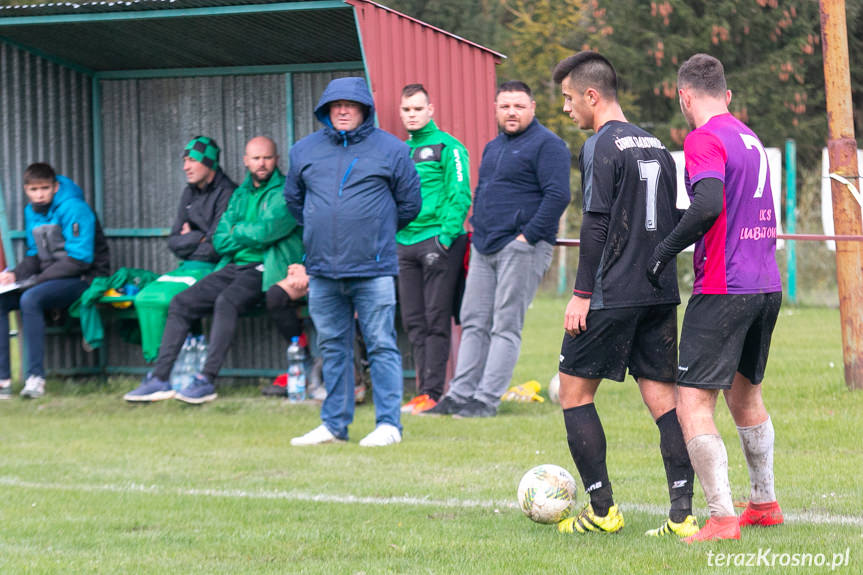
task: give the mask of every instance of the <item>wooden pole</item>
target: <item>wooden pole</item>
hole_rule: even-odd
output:
[[[828,146],[830,173],[842,177],[859,190],[857,151],[854,131],[847,35],[845,0],[820,0],[822,41],[828,123]],[[837,275],[843,347],[843,356],[846,385],[852,390],[863,389],[863,245],[859,242],[837,242],[836,249]],[[834,225],[836,235],[860,235],[863,231],[860,206],[848,186],[831,177]]]

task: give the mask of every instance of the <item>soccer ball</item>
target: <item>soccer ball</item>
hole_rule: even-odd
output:
[[[559,393],[560,381],[558,372],[550,379],[548,390],[549,399],[554,403],[560,403]]]
[[[576,484],[571,474],[561,467],[551,464],[543,464],[529,470],[522,478],[519,484],[517,493],[519,505],[523,512],[533,521],[546,524],[556,523],[566,518],[571,514],[576,498]]]

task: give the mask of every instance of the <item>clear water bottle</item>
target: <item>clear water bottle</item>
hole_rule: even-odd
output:
[[[176,391],[182,390],[189,386],[195,373],[194,342],[192,336],[188,335],[175,362],[170,375],[170,381],[172,389]]]
[[[208,351],[208,346],[205,335],[203,333],[196,339],[194,349],[195,353],[194,370],[195,373],[201,373],[206,362]]]
[[[289,401],[294,402],[302,401],[306,399],[306,390],[305,369],[304,365],[305,355],[303,348],[299,344],[299,337],[293,337],[287,351],[288,368],[287,387]]]

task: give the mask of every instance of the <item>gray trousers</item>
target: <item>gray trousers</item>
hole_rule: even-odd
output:
[[[514,240],[497,252],[486,256],[472,249],[463,302],[461,308],[462,334],[455,374],[450,384],[448,395],[461,403],[474,398],[496,407],[509,385],[519,354],[525,313],[534,296],[542,277],[551,264],[553,246],[543,240],[534,245]]]

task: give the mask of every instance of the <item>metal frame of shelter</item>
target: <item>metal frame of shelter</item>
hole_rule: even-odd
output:
[[[366,9],[385,11],[432,31],[489,54],[499,63],[504,56],[448,33],[414,20],[368,0],[317,0],[288,2],[267,0],[192,0],[168,3],[163,0],[131,0],[124,2],[61,2],[19,3],[0,7],[0,42],[86,76],[90,82],[89,127],[92,133],[92,200],[95,213],[102,219],[105,209],[105,152],[103,132],[103,80],[145,80],[165,78],[199,78],[211,76],[240,76],[283,75],[285,94],[285,144],[289,147],[295,142],[294,75],[302,73],[333,72],[361,72],[372,86],[358,11]],[[232,21],[246,27],[248,37],[259,32],[272,40],[279,31],[256,27],[263,18],[294,18],[308,27],[307,14],[321,12],[321,20],[332,17],[339,22],[341,34],[332,40],[343,53],[354,54],[354,58],[324,61],[330,54],[324,54],[316,61],[298,62],[286,57],[278,64],[279,56],[261,47],[262,64],[254,64],[248,54],[243,62],[216,63],[203,61],[200,52],[189,58],[191,65],[141,66],[142,53],[134,51],[136,42],[153,45],[154,40],[139,30],[151,30],[157,37],[160,28],[186,22],[199,30],[210,22],[237,42],[238,32],[230,30]],[[0,232],[3,247],[0,264],[13,266],[15,255],[12,241],[24,239],[25,231],[9,229],[6,203],[0,180]],[[114,373],[143,373],[147,367],[108,365],[101,349],[98,367],[66,367],[52,370],[58,374]],[[169,235],[168,227],[107,227],[104,232],[108,238],[160,238]],[[309,45],[307,53],[330,43],[323,30],[294,30],[288,32],[307,35],[291,40],[297,46]],[[279,370],[263,369],[222,369],[225,376],[274,376]],[[162,44],[155,48],[170,59],[182,60],[181,50]],[[119,60],[113,52],[124,51],[136,65],[126,68],[110,66]],[[71,31],[81,34],[81,57],[77,53]],[[191,32],[185,37],[176,31],[178,44],[197,40]],[[89,65],[88,57],[91,62],[103,57],[108,66]],[[96,40],[87,41],[92,35],[105,43],[101,52]],[[138,30],[133,42],[126,42],[126,38],[135,35]]]

